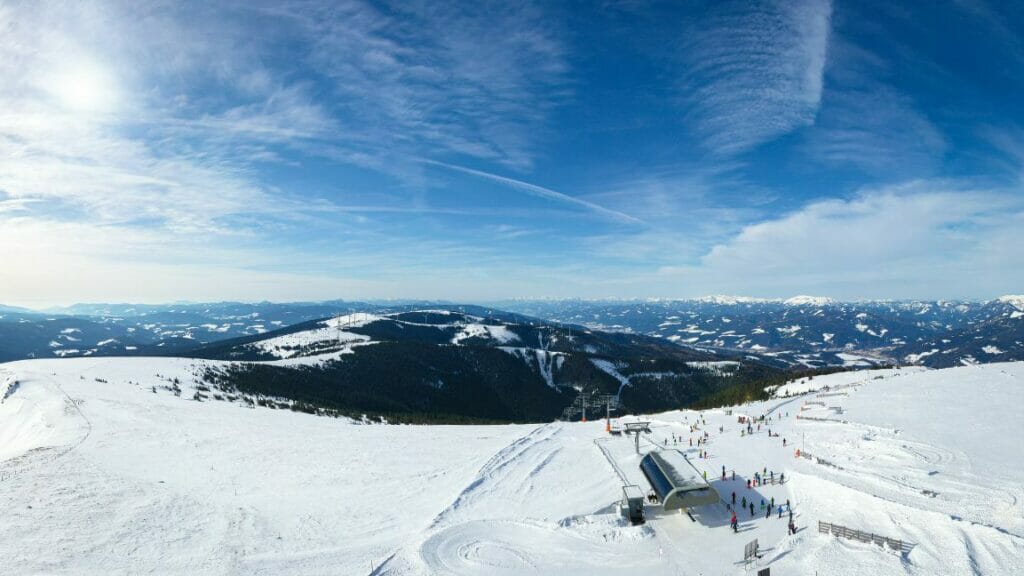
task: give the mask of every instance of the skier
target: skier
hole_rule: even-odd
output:
[[[770,475],[771,481],[774,485],[774,471],[770,471]]]
[[[751,517],[754,517],[755,513],[754,508],[754,503],[751,501],[749,505],[749,506]]]
[[[747,506],[747,501],[745,496],[742,497],[741,506],[742,508],[746,508]]]
[[[735,512],[733,512],[731,518],[731,527],[733,528],[734,532],[734,533],[738,533],[738,520]]]
[[[780,484],[783,483],[784,483],[784,473],[780,473]]]
[[[767,507],[765,517],[766,519],[770,518],[771,513],[772,511],[771,507]]]
[[[760,509],[765,509],[765,502],[763,498],[762,498],[760,502]]]
[[[796,532],[796,528],[794,523],[791,519],[788,526],[789,530],[789,534],[793,536]]]
[[[786,447],[787,445],[787,441],[784,437],[783,439],[783,446]]]
[[[778,519],[781,519],[782,517],[783,508],[780,504],[778,507]]]
[[[731,480],[734,481],[735,481],[735,470],[733,470],[732,473]]]
[[[732,505],[735,505],[736,501],[736,494],[734,490],[731,495]]]

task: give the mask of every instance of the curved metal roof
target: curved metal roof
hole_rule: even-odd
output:
[[[704,480],[696,468],[679,451],[673,450],[651,452],[644,456],[640,464],[641,469],[661,501],[665,510],[672,510],[719,502],[718,496],[709,483]]]

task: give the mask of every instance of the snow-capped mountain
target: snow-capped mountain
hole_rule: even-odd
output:
[[[597,329],[647,334],[693,347],[757,352],[795,365],[816,366],[864,366],[897,362],[919,362],[930,365],[928,352],[934,348],[951,353],[957,342],[967,345],[968,340],[977,346],[962,354],[981,362],[1024,358],[1024,322],[1012,322],[1022,317],[1019,297],[1006,297],[988,302],[945,301],[882,301],[840,302],[821,297],[799,296],[785,300],[767,300],[719,297],[684,300],[624,301],[545,300],[504,302],[499,305],[510,310],[556,321],[580,324]],[[999,353],[985,353],[985,346],[999,348]]]
[[[896,349],[890,353],[906,362],[917,363],[933,367],[947,367],[970,364],[1024,360],[1024,296],[1007,296],[985,303],[983,313],[961,326]]]
[[[336,314],[376,308],[363,303],[327,302],[286,304],[264,303],[251,304],[231,303],[152,305],[115,304],[81,305],[41,312],[18,309],[0,310],[0,361],[30,358],[152,354],[164,354],[193,348],[200,344],[239,336],[260,334],[297,323]]]
[[[388,314],[426,309],[443,309],[484,316],[501,315],[501,309],[529,316],[603,331],[650,335],[699,351],[757,355],[762,360],[797,367],[863,367],[893,363],[919,363],[932,366],[1024,359],[1024,305],[1022,296],[1006,296],[987,302],[951,301],[880,301],[840,302],[826,297],[804,296],[774,300],[720,295],[688,300],[520,300],[497,303],[496,308],[434,303],[369,303],[336,301],[323,303],[259,304],[217,303],[152,306],[132,305],[78,305],[44,314],[14,310],[0,313],[0,361],[28,358],[124,355],[179,354],[203,345],[241,337],[254,337],[330,316],[353,313]]]
[[[356,313],[301,324],[261,335],[223,341],[199,347],[186,353],[191,357],[238,362],[209,376],[210,383],[225,390],[281,397],[336,410],[369,412],[390,415],[421,415],[502,420],[530,420],[554,418],[579,394],[595,398],[602,394],[613,394],[629,409],[646,410],[687,405],[726,388],[781,375],[781,371],[756,356],[693,350],[644,335],[599,332],[584,328],[548,323],[506,313],[479,315],[444,309],[431,309],[381,313]]]

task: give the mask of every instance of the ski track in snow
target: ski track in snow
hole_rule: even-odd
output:
[[[791,500],[800,532],[790,537],[776,515],[740,513],[740,535],[730,532],[725,502],[694,510],[695,519],[649,507],[646,526],[630,527],[615,511],[623,480],[646,487],[631,438],[606,436],[601,422],[506,426],[360,426],[351,422],[218,402],[198,402],[148,390],[154,374],[180,377],[186,389],[200,360],[140,359],[28,361],[3,365],[21,383],[0,406],[0,561],[5,574],[259,574],[494,575],[532,573],[566,575],[742,573],[742,544],[758,537],[764,554],[749,570],[769,566],[778,574],[1010,575],[1024,572],[1023,458],[1017,457],[1024,437],[1016,412],[1024,400],[1024,362],[934,371],[877,371],[814,378],[813,385],[832,388],[725,410],[677,411],[642,417],[653,422],[640,450],[671,449],[686,453],[722,496]],[[816,532],[818,519],[911,542],[906,555]],[[746,489],[745,480],[765,467],[787,476],[787,483]],[[768,414],[771,419],[750,435],[740,436],[736,416]],[[806,435],[806,450],[834,466],[793,456]],[[707,431],[707,447],[691,447],[688,440]],[[722,466],[738,476],[721,480]],[[811,388],[806,381],[783,389]],[[767,427],[789,440],[767,436]],[[797,414],[831,420],[795,419]]]

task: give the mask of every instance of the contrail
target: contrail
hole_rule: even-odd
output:
[[[620,221],[638,224],[646,224],[644,221],[624,213],[617,211],[541,186],[518,180],[486,172],[465,167],[427,159],[420,159],[422,163],[441,167],[501,183],[520,190],[532,195],[560,202],[573,204]]]

